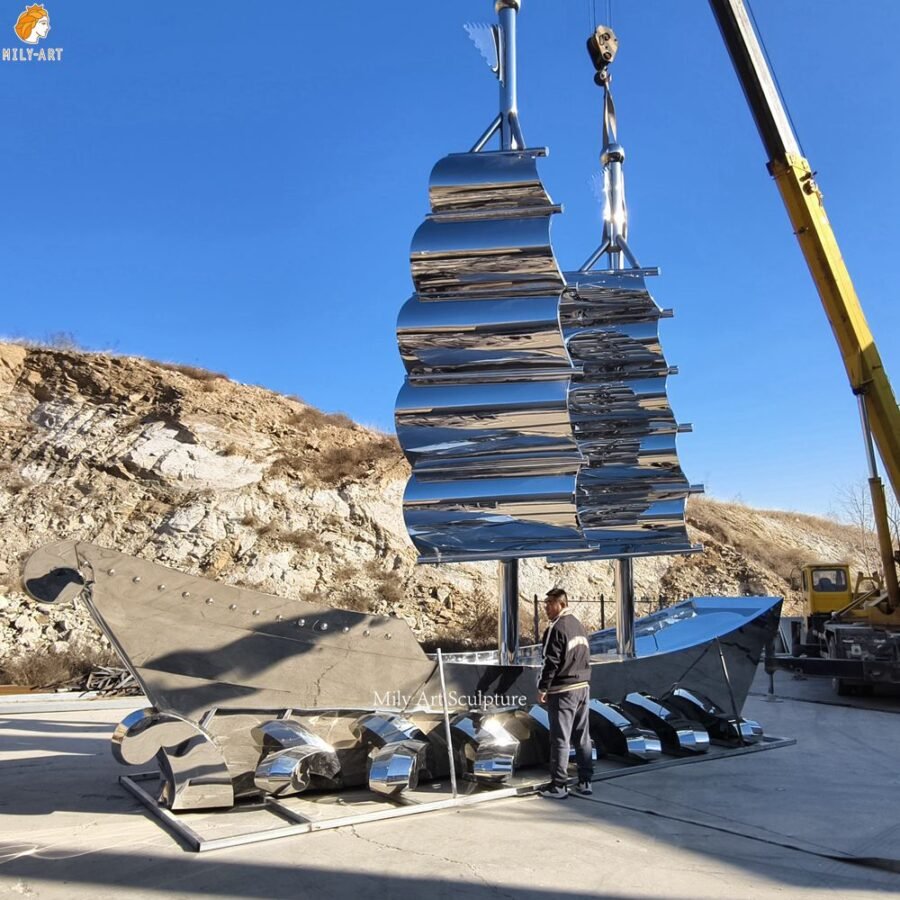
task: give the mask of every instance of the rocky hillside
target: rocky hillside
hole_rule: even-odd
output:
[[[336,415],[325,414],[298,399],[237,383],[213,372],[133,358],[0,343],[0,660],[97,641],[98,636],[82,609],[39,608],[20,593],[20,563],[34,547],[63,538],[85,539],[191,572],[287,597],[312,598],[338,606],[401,616],[424,641],[439,636],[488,638],[494,618],[495,563],[419,567],[402,523],[401,496],[409,470],[394,439]],[[706,550],[701,556],[640,560],[635,567],[639,595],[674,600],[694,594],[789,593],[788,577],[792,567],[806,558],[857,558],[857,531],[809,517],[696,499],[690,504],[690,524]],[[612,595],[611,565],[605,563],[554,565],[535,559],[522,564],[522,589],[529,596],[563,583],[575,599],[594,600]],[[592,625],[600,620],[596,602],[579,610]]]

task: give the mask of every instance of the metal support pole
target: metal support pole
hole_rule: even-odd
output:
[[[873,514],[878,541],[885,586],[887,592],[889,612],[900,606],[900,590],[895,562],[883,484],[878,474],[877,463],[869,420],[865,394],[860,392],[857,397],[869,472],[868,482],[873,506]]]
[[[521,4],[519,0],[497,0],[496,5],[500,28],[500,111],[501,149],[520,149],[524,146],[518,121],[517,102],[516,28],[517,14]]]
[[[774,640],[770,640],[765,647],[765,671],[768,676],[768,687],[765,699],[767,702],[776,703],[781,702],[776,695],[774,677],[775,671],[774,656],[775,658],[774,644]]]
[[[733,714],[739,742],[743,746],[745,743],[740,725],[741,719],[734,695],[732,684],[730,678],[724,653],[718,636],[716,636],[715,641],[718,651],[724,677],[728,690]]]
[[[620,655],[632,658],[635,654],[634,622],[635,610],[633,567],[632,558],[622,558],[615,560],[616,611],[617,615],[616,624],[617,650]]]
[[[533,620],[534,640],[535,644],[540,643],[539,611],[539,601],[538,596],[536,593],[533,597]]]
[[[502,560],[499,565],[500,595],[500,603],[498,621],[498,660],[500,665],[516,665],[519,646],[519,602],[518,559],[511,560]]]
[[[452,794],[453,798],[457,798],[457,785],[454,754],[449,714],[449,707],[446,689],[442,655],[442,651],[439,647],[437,650],[437,659],[440,678],[446,742],[447,742],[449,767]]]
[[[617,270],[622,268],[622,245],[627,233],[627,216],[625,202],[624,173],[623,174],[624,150],[616,143],[611,143],[603,148],[601,163],[603,167],[605,188],[604,192],[606,201],[604,211],[605,237],[609,245],[609,268]]]

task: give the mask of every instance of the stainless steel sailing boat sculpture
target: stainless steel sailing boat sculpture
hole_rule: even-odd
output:
[[[41,548],[27,561],[23,578],[29,594],[45,602],[82,598],[153,704],[126,717],[112,739],[117,760],[136,765],[156,759],[161,779],[159,803],[173,810],[230,807],[238,798],[365,785],[382,796],[414,788],[420,777],[443,777],[452,761],[475,782],[495,783],[547,759],[547,719],[535,700],[540,648],[519,646],[517,630],[517,560],[536,555],[558,560],[617,559],[620,600],[618,629],[592,634],[592,730],[599,752],[638,760],[705,751],[711,738],[742,743],[760,738],[760,729],[739,716],[763,646],[776,629],[781,601],[775,598],[696,598],[633,623],[630,606],[630,560],[637,555],[691,551],[684,523],[684,501],[690,490],[675,455],[676,424],[667,402],[665,380],[670,371],[660,349],[656,324],[663,313],[651,298],[627,241],[621,149],[616,143],[607,68],[614,51],[612,32],[600,28],[589,43],[604,93],[605,231],[602,245],[579,271],[562,274],[550,243],[550,218],[558,212],[539,179],[536,162],[546,151],[525,148],[516,108],[515,29],[519,0],[497,0],[498,26],[468,26],[501,81],[501,112],[469,153],[450,155],[436,164],[430,183],[431,213],[414,237],[411,262],[415,293],[401,311],[397,335],[409,375],[397,401],[397,433],[414,470],[403,502],[406,522],[422,562],[499,559],[502,577],[498,651],[445,655],[442,673],[402,620],[319,606],[216,583],[87,543],[70,541]],[[497,132],[501,150],[483,150]],[[606,254],[607,270],[592,268]]]

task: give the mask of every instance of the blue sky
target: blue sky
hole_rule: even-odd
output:
[[[393,337],[396,314],[409,293],[408,242],[425,213],[429,169],[444,153],[467,149],[496,112],[496,83],[461,29],[465,21],[492,21],[492,0],[256,4],[230,1],[108,5],[48,1],[52,29],[46,45],[65,48],[61,63],[0,63],[4,296],[0,335],[38,339],[69,331],[84,347],[201,365],[388,429],[403,374]],[[632,246],[642,264],[662,267],[653,294],[677,316],[661,324],[666,356],[682,373],[669,381],[674,410],[696,430],[678,441],[685,471],[716,497],[821,514],[834,506],[839,487],[866,476],[855,406],[827,323],[776,191],[766,172],[763,150],[704,0],[612,0],[612,23],[621,41],[613,82],[626,163]],[[755,0],[753,7],[805,150],[818,174],[826,205],[890,375],[900,373],[898,281],[900,170],[897,166],[900,2],[871,0],[852,5],[834,0]],[[584,47],[590,23],[589,0],[525,0],[520,18],[520,112],[527,143],[551,148],[541,175],[565,213],[554,223],[554,244],[564,268],[578,265],[599,240],[599,212],[588,182],[598,167],[600,97]],[[12,29],[24,0],[0,0],[0,47],[20,46]]]

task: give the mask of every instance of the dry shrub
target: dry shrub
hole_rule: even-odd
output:
[[[286,532],[282,531],[275,535],[276,539],[294,546],[299,550],[313,550],[316,552],[320,552],[325,549],[324,545],[318,535],[312,532]]]
[[[18,474],[8,479],[4,486],[11,494],[18,494],[30,486],[30,482]]]
[[[352,429],[357,427],[355,422],[348,416],[342,412],[332,413],[326,413],[313,406],[307,404],[301,398],[293,397],[295,401],[303,405],[302,409],[294,411],[290,414],[287,420],[289,425],[301,426],[311,429],[321,428],[327,426]]]
[[[375,558],[366,562],[363,571],[370,578],[376,582],[376,595],[391,607],[396,607],[402,605],[406,597],[403,583],[393,571],[386,571],[382,568],[383,560]]]
[[[342,564],[335,572],[334,583],[339,589],[345,585],[354,582],[359,574],[359,570],[350,564]]]
[[[217,380],[230,380],[226,374],[203,369],[198,367],[182,364],[163,362],[157,362],[158,367],[171,371],[174,371],[201,382],[211,382]]]
[[[75,681],[83,682],[93,669],[103,666],[121,666],[121,662],[113,649],[73,643],[60,653],[49,651],[28,653],[6,658],[0,664],[0,682],[33,688],[51,688]]]
[[[470,620],[464,625],[465,634],[476,644],[480,647],[495,647],[497,638],[498,602],[496,598],[481,591],[475,591],[473,595]]]
[[[270,466],[270,474],[276,475],[281,473],[295,475],[304,474],[309,468],[310,464],[310,460],[302,455],[298,454],[283,454],[275,459]]]
[[[434,652],[438,647],[446,652],[473,651],[497,648],[497,600],[481,591],[476,590],[471,597],[470,603],[464,618],[452,625],[447,626],[446,630],[421,643],[426,652]]]
[[[230,456],[239,455],[241,452],[241,447],[233,442],[228,444],[224,449],[223,447],[222,454],[225,456]]]
[[[397,444],[394,438],[387,436],[373,436],[371,440],[356,446],[341,448],[334,448],[323,453],[314,474],[325,485],[339,486],[347,482],[361,480],[378,461],[389,459],[397,455]]]
[[[299,531],[293,532],[282,530],[273,522],[263,523],[254,515],[248,514],[241,521],[245,526],[253,527],[259,536],[286,543],[295,547],[299,550],[312,550],[320,552],[326,548],[316,533],[307,531],[303,532]]]
[[[790,581],[791,571],[809,560],[810,551],[804,548],[786,546],[776,539],[748,530],[744,519],[749,509],[739,504],[724,503],[700,497],[691,497],[688,507],[688,519],[690,523],[700,528],[722,543],[731,547],[752,560],[773,571],[786,581]],[[809,516],[773,511],[764,511],[769,515],[788,520],[807,520],[804,524],[813,531],[826,522]]]
[[[382,573],[377,590],[378,596],[392,607],[400,606],[405,598],[405,592],[402,584],[398,578],[390,573]]]
[[[360,591],[341,595],[339,607],[341,608],[353,611],[367,613],[372,611],[372,599]]]
[[[71,351],[83,349],[72,332],[66,331],[59,331],[48,334],[46,342],[47,346],[54,349],[66,351]]]

